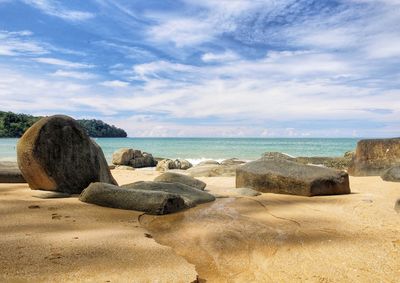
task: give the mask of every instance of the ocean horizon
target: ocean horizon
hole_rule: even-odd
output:
[[[211,159],[219,161],[225,159],[234,157],[245,160],[253,160],[257,159],[265,152],[281,152],[295,157],[302,156],[325,156],[329,157],[342,156],[345,152],[350,151],[355,149],[357,142],[360,138],[255,138],[204,138],[174,137],[151,138],[135,137],[131,138],[92,138],[99,144],[103,151],[108,162],[111,163],[112,153],[120,148],[132,148],[141,150],[150,153],[155,157],[168,158],[179,158],[186,159],[195,164],[205,160]],[[16,145],[19,138],[2,138],[0,141],[0,161],[16,161]]]

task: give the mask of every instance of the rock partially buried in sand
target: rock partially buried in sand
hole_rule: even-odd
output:
[[[187,176],[182,174],[170,172],[167,172],[155,178],[154,181],[158,182],[177,183],[181,183],[188,186],[193,187],[197,189],[204,190],[206,186],[206,183],[200,180],[194,178],[190,176]]]
[[[222,177],[235,176],[236,172],[236,168],[241,165],[203,165],[199,166],[196,166],[187,170],[188,174],[193,177],[218,177],[218,176]]]
[[[19,167],[26,181],[28,182],[31,189],[38,190],[56,191],[67,193],[79,193],[91,183],[98,181],[113,184],[117,184],[111,174],[101,148],[93,141],[89,137],[84,129],[80,126],[78,122],[67,116],[58,115],[49,117],[42,118],[26,131],[19,141],[17,147],[17,155]]]
[[[382,176],[380,177],[385,181],[396,182],[400,182],[400,166],[396,166],[394,167],[393,167],[384,172]]]
[[[257,160],[246,164],[237,168],[236,181],[236,188],[248,187],[261,192],[265,192],[287,194],[307,196],[341,194],[350,194],[348,173],[321,167],[305,165],[290,161],[284,160]]]
[[[180,196],[184,200],[186,207],[193,207],[199,204],[210,202],[215,200],[215,197],[208,193],[198,189],[179,183],[154,182],[148,181],[145,182],[143,181],[133,183],[121,186],[123,188],[132,190],[151,191],[158,191],[165,192]]]
[[[26,183],[26,182],[21,172],[18,167],[17,163],[11,162],[0,162],[0,183]]]
[[[252,197],[261,195],[262,194],[258,191],[254,190],[250,188],[237,188],[235,189],[237,193],[238,194],[244,196],[252,196]]]
[[[161,215],[176,212],[186,208],[184,201],[180,196],[162,191],[156,191],[135,189],[133,190],[116,186],[109,184],[96,182],[98,183],[91,183],[81,194],[79,198],[81,201],[102,206],[123,209],[141,211],[155,215]]]
[[[360,140],[357,144],[356,152],[350,165],[348,171],[350,175],[357,176],[380,176],[388,169],[395,166],[400,165],[400,138],[394,138],[390,139],[376,139]]]
[[[166,171],[175,169],[186,170],[192,167],[193,166],[189,161],[181,159],[172,160],[170,159],[166,159],[159,161],[156,167],[156,170],[159,171]]]

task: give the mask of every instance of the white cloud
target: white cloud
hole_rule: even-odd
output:
[[[46,0],[22,0],[27,4],[32,6],[38,9],[44,13],[53,16],[61,18],[68,21],[82,21],[90,19],[95,16],[93,13],[81,11],[67,9],[63,7],[58,1]]]
[[[2,30],[4,31],[0,31],[0,55],[7,56],[30,55],[40,55],[48,53],[44,45],[28,37],[32,35],[32,31],[25,31],[11,32]]]
[[[97,76],[91,73],[85,72],[68,71],[62,70],[58,70],[52,74],[52,76],[59,77],[70,78],[82,80],[88,80],[96,78]]]
[[[213,53],[209,52],[202,55],[202,60],[205,62],[216,62],[223,61],[221,62],[233,61],[239,59],[239,56],[234,52],[229,50],[223,53]]]
[[[39,58],[33,58],[34,61],[45,64],[57,66],[61,66],[67,68],[77,69],[86,68],[91,68],[95,66],[89,64],[79,63],[69,61],[55,58],[45,57],[41,57]]]
[[[117,88],[124,88],[130,85],[128,84],[130,83],[118,80],[113,80],[111,81],[104,81],[100,83],[100,85],[108,87]]]

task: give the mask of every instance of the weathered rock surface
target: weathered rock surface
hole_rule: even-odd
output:
[[[170,159],[165,159],[163,160],[158,162],[156,169],[158,171],[166,171],[175,169],[186,170],[194,166],[189,162],[189,161],[181,159],[172,160]]]
[[[197,164],[196,166],[211,165],[219,165],[221,164],[217,161],[213,160],[206,160],[204,161],[203,161]]]
[[[122,209],[142,211],[150,214],[159,215],[176,212],[186,208],[184,201],[180,196],[162,191],[157,191],[134,189],[129,189],[116,186],[109,184],[96,182],[98,183],[91,183],[81,194],[79,199],[84,202],[102,206]]]
[[[390,168],[400,164],[400,138],[392,138],[390,139],[374,139],[360,140],[357,145],[356,152],[348,170],[349,174],[355,176],[381,176],[384,172]]]
[[[230,158],[232,159],[227,159],[222,161],[220,164],[222,165],[231,166],[236,165],[240,165],[246,163],[246,161],[240,160],[236,158]]]
[[[259,160],[251,162],[237,168],[236,179],[236,188],[247,187],[263,192],[278,193],[308,196],[340,194],[346,194],[350,193],[349,180],[347,172],[342,172],[327,168],[300,164],[295,162],[284,160],[264,160]]]
[[[187,171],[189,175],[189,176],[196,177],[212,177],[223,176],[221,177],[235,176],[236,172],[236,168],[240,165],[229,165],[231,166],[225,165],[201,165],[203,166],[198,166],[191,168]]]
[[[344,157],[294,157],[278,152],[265,152],[261,158],[262,159],[275,159],[292,161],[297,162],[303,164],[308,164],[321,165],[325,167],[341,170],[347,169],[351,161],[353,156],[352,152],[346,152]]]
[[[116,182],[112,176],[101,148],[94,141],[90,139],[85,130],[73,119],[67,116],[58,115],[44,118],[43,118],[30,127],[20,139],[17,146],[17,155],[19,167],[26,181],[28,182],[31,189],[36,189],[69,193],[79,193],[91,183],[99,181],[107,183],[116,184]]]
[[[151,191],[160,191],[180,196],[184,200],[186,207],[193,207],[198,204],[210,202],[215,200],[215,197],[208,193],[198,189],[179,183],[154,182],[148,181],[142,181],[120,186],[123,188],[132,190]]]
[[[400,182],[400,166],[396,166],[394,167],[393,167],[384,172],[382,176],[380,177],[385,181],[396,182]]]
[[[130,166],[134,168],[136,168],[153,167],[157,165],[157,162],[151,154],[138,150],[126,148],[121,148],[113,153],[112,161],[114,165],[126,166]]]
[[[0,162],[0,183],[26,183],[26,182],[19,168],[18,169],[18,164],[13,162]]]
[[[206,186],[206,183],[202,181],[189,176],[177,173],[169,172],[167,172],[155,178],[154,181],[159,182],[176,183],[180,183],[200,190],[204,190]]]

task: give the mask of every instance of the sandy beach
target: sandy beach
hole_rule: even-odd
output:
[[[395,201],[400,195],[400,184],[382,181],[379,177],[351,177],[352,194],[339,196],[303,197],[273,194],[263,194],[257,197],[243,197],[235,194],[234,177],[199,178],[207,183],[207,190],[220,196],[215,202],[201,205],[186,211],[164,216],[143,215],[139,212],[119,210],[82,203],[75,197],[59,199],[41,199],[34,197],[39,192],[30,190],[26,184],[0,184],[1,201],[0,278],[2,282],[56,282],[79,281],[107,282],[191,282],[197,278],[211,282],[397,282],[400,275],[400,215],[393,209]],[[140,180],[152,180],[160,174],[156,171],[138,170],[113,170],[113,174],[120,185]]]

